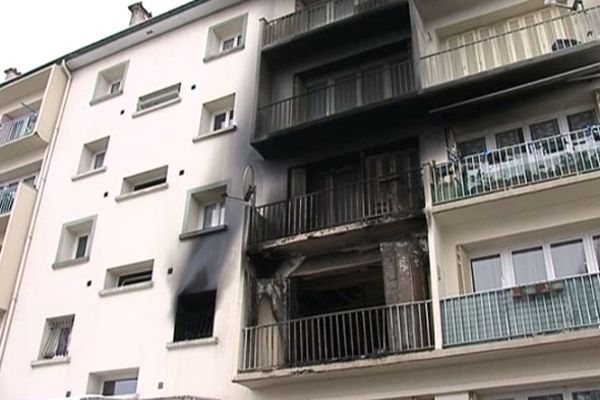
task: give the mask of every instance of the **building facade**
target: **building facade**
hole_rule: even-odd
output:
[[[66,102],[47,161],[48,167],[30,228],[31,240],[15,270],[16,294],[7,314],[0,356],[0,400],[124,395],[142,398],[255,399],[591,400],[600,398],[600,80],[600,2],[523,0],[461,1],[419,0],[223,0],[193,2],[153,19],[140,4],[132,5],[132,27],[116,35],[68,55],[51,69],[66,72]]]

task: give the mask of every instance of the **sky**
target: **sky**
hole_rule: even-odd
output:
[[[21,72],[26,72],[68,53],[128,27],[130,13],[127,7],[137,0],[0,0],[2,7],[2,20],[0,24],[0,81],[3,76],[1,72],[10,67],[15,67]],[[144,6],[156,16],[191,0],[143,0]]]

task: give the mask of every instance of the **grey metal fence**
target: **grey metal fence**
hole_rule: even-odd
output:
[[[8,121],[0,122],[0,145],[30,134],[33,130],[37,119],[37,114],[33,113]]]
[[[7,213],[11,211],[15,200],[18,185],[12,185],[4,188],[0,188],[0,214]]]

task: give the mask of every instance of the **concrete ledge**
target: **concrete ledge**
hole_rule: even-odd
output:
[[[123,94],[123,90],[122,89],[116,92],[103,96],[93,99],[89,102],[90,106],[93,106],[97,104],[105,101],[119,96]]]
[[[160,191],[164,190],[168,188],[168,183],[165,183],[148,188],[133,192],[122,194],[115,197],[115,202],[119,202],[133,198]]]
[[[201,236],[207,235],[224,231],[227,229],[227,225],[222,225],[214,227],[205,229],[203,229],[197,230],[180,234],[179,237],[180,240],[186,240]]]
[[[89,261],[91,257],[87,256],[84,256],[79,258],[61,261],[58,261],[52,264],[52,268],[55,269],[59,269],[77,265],[85,263]]]
[[[237,129],[237,125],[234,124],[234,125],[215,131],[204,133],[198,135],[193,137],[192,140],[195,143],[211,137],[235,131]]]
[[[138,291],[152,288],[154,284],[152,280],[147,282],[143,282],[131,285],[100,290],[98,293],[100,297],[105,297],[120,294]]]
[[[178,98],[170,100],[147,109],[134,112],[131,117],[134,118],[153,112],[179,103],[183,100],[179,96]]]
[[[43,359],[31,361],[31,366],[32,368],[48,366],[55,365],[66,364],[70,363],[71,360],[70,356],[60,356],[62,357],[57,357],[50,359]]]
[[[210,338],[205,338],[189,340],[174,342],[170,342],[165,345],[168,350],[173,350],[185,348],[196,347],[208,346],[213,345],[218,345],[218,337],[208,337]]]
[[[106,171],[107,170],[106,166],[104,166],[99,168],[81,173],[78,174],[71,177],[71,181],[76,181],[84,178],[102,173]]]
[[[211,61],[225,56],[242,50],[245,48],[245,44],[241,45],[233,48],[223,52],[221,52],[217,54],[204,57],[203,62],[207,63]]]

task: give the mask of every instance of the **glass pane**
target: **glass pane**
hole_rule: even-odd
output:
[[[556,277],[560,278],[568,276],[583,274],[587,272],[584,249],[582,240],[574,241],[552,245],[551,250],[553,264]]]
[[[542,247],[513,252],[512,257],[516,285],[521,285],[546,280],[547,277]]]
[[[554,394],[550,395],[534,396],[528,397],[528,400],[562,400],[563,398],[562,394]]]
[[[133,378],[131,379],[116,380],[108,381],[104,382],[102,395],[109,395],[111,396],[118,395],[135,394],[137,387],[137,378]]]
[[[598,121],[597,120],[596,114],[594,110],[585,111],[567,116],[570,131],[575,131],[588,128],[590,126],[597,125]]]
[[[103,166],[105,157],[105,153],[103,152],[99,152],[101,153],[97,153],[94,158],[94,164],[93,168],[95,169],[99,168]]]
[[[219,221],[218,210],[218,205],[216,204],[211,204],[204,207],[204,211],[203,228],[208,228],[217,226]]]
[[[599,265],[600,263],[600,236],[596,236],[595,238],[594,236],[593,243],[595,252],[597,259]]]
[[[223,113],[216,115],[214,119],[214,123],[213,130],[216,131],[221,129],[224,127],[226,120],[226,113]]]
[[[522,128],[518,128],[498,133],[495,135],[496,145],[499,148],[501,148],[523,143],[524,143],[524,138]]]
[[[531,136],[533,140],[537,140],[543,138],[559,135],[560,133],[558,122],[556,119],[550,120],[531,125],[530,128],[531,132]]]
[[[573,400],[600,400],[600,390],[592,390],[594,391],[574,392],[572,396]]]
[[[460,156],[465,156],[477,154],[484,152],[486,150],[485,141],[485,137],[478,138],[459,143],[457,145]]]
[[[80,258],[85,256],[86,254],[86,250],[88,238],[88,236],[82,236],[78,238],[77,243],[75,258]]]
[[[490,257],[472,260],[471,264],[473,280],[474,291],[480,291],[491,290],[499,288],[502,286],[502,272],[500,256],[499,255]]]

